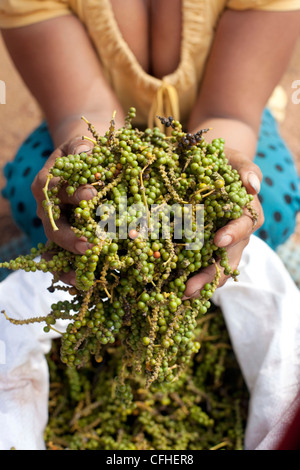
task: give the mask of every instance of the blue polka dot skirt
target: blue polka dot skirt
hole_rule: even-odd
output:
[[[274,250],[288,239],[295,230],[296,224],[296,216],[300,209],[300,195],[299,178],[292,154],[280,135],[277,123],[269,110],[266,109],[263,114],[255,162],[261,169],[264,176],[259,197],[265,214],[265,224],[255,233]],[[45,242],[46,238],[41,221],[36,214],[36,202],[31,191],[31,185],[35,176],[45,163],[54,148],[52,140],[45,122],[43,122],[26,140],[20,147],[14,160],[6,165],[4,169],[4,174],[6,178],[6,185],[2,192],[3,196],[9,200],[13,217],[17,225],[30,239],[32,246],[36,246],[40,242]]]
[[[300,209],[300,181],[294,159],[289,149],[283,140],[279,132],[277,123],[268,108],[263,115],[256,155],[254,162],[260,167],[263,175],[263,179],[259,198],[264,211],[265,221],[264,225],[255,233],[275,251],[278,246],[283,244],[294,232],[296,227],[296,216]]]

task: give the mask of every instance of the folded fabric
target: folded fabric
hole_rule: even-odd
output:
[[[54,333],[45,333],[43,329],[44,323],[36,323],[22,326],[12,325],[1,313],[0,321],[0,450],[8,450],[12,448],[19,450],[45,450],[43,434],[48,418],[48,398],[49,384],[48,367],[45,355],[50,351],[52,338],[59,336]],[[51,294],[47,289],[51,283],[51,275],[40,272],[32,273],[17,271],[8,276],[0,285],[0,310],[4,310],[9,317],[20,319],[43,316],[49,313],[51,304],[67,298],[66,292],[58,291]],[[63,323],[57,326],[63,330],[65,326]]]
[[[296,400],[299,395],[300,360],[300,293],[277,254],[258,238],[253,235],[248,245],[244,251],[240,265],[240,274],[238,283],[230,280],[215,292],[213,300],[222,310],[237,359],[250,392],[250,402],[244,449],[274,449],[293,418]],[[54,332],[44,334],[42,322],[19,327],[10,323],[1,314],[0,319],[0,450],[7,450],[13,447],[19,450],[45,450],[43,434],[48,417],[48,398],[49,378],[45,354],[50,350],[52,338],[57,337]],[[0,285],[0,310],[5,310],[10,317],[21,319],[42,316],[48,314],[52,303],[68,298],[68,294],[62,291],[51,293],[46,289],[51,283],[51,275],[39,272],[29,273],[18,271],[7,277]],[[62,322],[56,326],[61,332],[66,327],[66,323]]]
[[[251,241],[244,251],[240,266],[240,275],[237,283],[230,280],[222,287],[216,290],[213,300],[222,310],[237,359],[250,393],[250,403],[245,440],[245,448],[267,450],[275,449],[292,420],[292,404],[296,403],[300,395],[300,292],[279,257],[259,238],[252,236]]]

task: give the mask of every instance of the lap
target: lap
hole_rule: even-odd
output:
[[[254,161],[260,168],[263,174],[263,180],[259,197],[264,211],[265,219],[265,223],[256,234],[274,249],[279,245],[283,243],[292,235],[295,230],[296,224],[296,216],[300,209],[300,200],[299,177],[292,154],[278,131],[278,125],[270,112],[266,110],[263,116],[256,156]]]

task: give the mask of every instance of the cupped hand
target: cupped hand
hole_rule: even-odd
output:
[[[248,193],[253,195],[253,200],[251,204],[258,216],[255,222],[247,209],[245,209],[243,215],[238,219],[233,220],[217,231],[214,240],[215,245],[219,247],[225,247],[227,251],[229,264],[233,271],[237,269],[241,259],[244,248],[246,247],[252,234],[261,227],[264,222],[263,210],[258,197],[262,179],[262,174],[260,168],[247,157],[240,152],[230,149],[226,149],[226,155],[229,162],[233,168],[237,170],[244,185]],[[214,279],[216,272],[216,267],[213,265],[204,268],[188,280],[183,299],[196,298],[200,296],[200,292],[206,283],[211,283]],[[230,276],[224,274],[223,269],[221,268],[221,275],[218,287],[222,287]]]
[[[37,203],[37,215],[42,221],[45,233],[47,239],[55,243],[63,248],[76,254],[84,254],[89,247],[86,237],[78,238],[71,229],[66,216],[66,208],[71,205],[78,205],[81,200],[90,200],[98,193],[92,185],[81,185],[71,197],[65,192],[65,187],[62,187],[57,195],[61,202],[61,214],[56,223],[58,230],[54,231],[49,218],[43,206],[43,202],[45,198],[43,191],[46,183],[49,170],[55,162],[56,158],[73,154],[79,154],[83,152],[90,152],[93,147],[93,143],[87,140],[83,141],[81,137],[76,137],[60,146],[53,152],[40,172],[36,175],[31,188]],[[51,178],[49,185],[49,189],[57,182],[57,178]]]

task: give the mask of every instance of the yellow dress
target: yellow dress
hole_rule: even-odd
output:
[[[125,112],[132,106],[136,107],[137,113],[135,124],[140,127],[159,125],[155,117],[157,114],[167,116],[171,115],[182,122],[185,127],[197,95],[199,86],[218,20],[224,9],[228,8],[237,10],[256,9],[274,11],[284,11],[300,9],[300,0],[182,0],[182,38],[180,58],[180,63],[175,71],[161,79],[151,76],[145,72],[124,40],[117,25],[109,0],[0,0],[0,28],[10,28],[28,25],[49,19],[65,15],[74,14],[83,22],[94,45],[107,78],[115,92]]]

